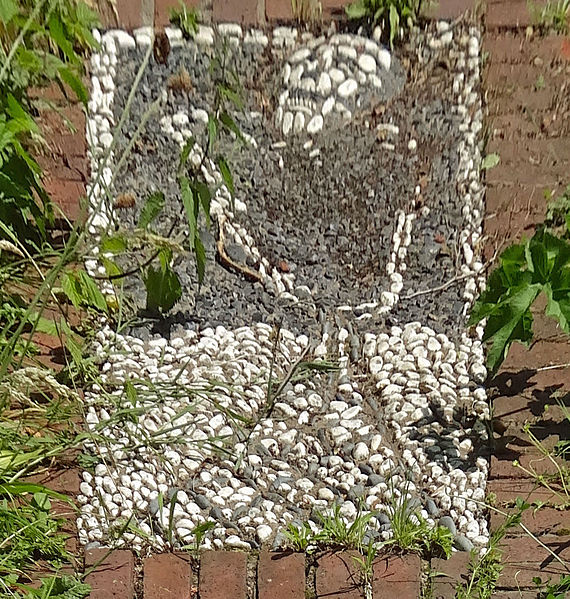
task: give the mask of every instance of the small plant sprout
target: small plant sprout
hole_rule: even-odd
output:
[[[198,24],[199,16],[195,7],[189,7],[181,0],[179,8],[170,8],[170,22],[174,25],[180,27],[183,35],[186,39],[190,39],[194,37],[198,31]]]

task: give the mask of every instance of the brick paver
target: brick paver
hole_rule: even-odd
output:
[[[448,560],[436,558],[432,559],[430,565],[433,599],[455,599],[457,586],[468,581],[468,572],[467,567],[470,560],[470,555],[465,552],[456,552]]]
[[[316,591],[318,599],[361,599],[363,596],[362,587],[360,583],[361,577],[360,568],[351,557],[354,555],[359,555],[355,552],[343,552],[341,553],[328,553],[319,558],[317,563],[316,580]]]
[[[200,599],[223,599],[231,597],[235,599],[247,599],[247,555],[242,552],[216,551],[209,551],[202,554],[199,575],[199,587]]]
[[[416,555],[407,555],[405,556],[394,556],[387,558],[380,558],[375,561],[373,569],[374,574],[372,584],[373,595],[374,599],[392,599],[397,596],[400,599],[412,599],[420,597],[420,583],[421,565],[420,558]]]
[[[257,579],[259,599],[305,599],[305,554],[295,553],[290,554],[282,553],[273,553],[263,551],[259,557]]]
[[[192,575],[191,563],[189,554],[161,554],[154,555],[144,560],[144,570],[143,579],[144,599],[188,599],[191,591]]]
[[[135,590],[134,585],[134,557],[132,551],[122,550],[115,550],[111,552],[107,549],[92,549],[85,552],[85,569],[96,566],[94,570],[86,576],[86,581],[91,587],[90,599],[133,599]]]

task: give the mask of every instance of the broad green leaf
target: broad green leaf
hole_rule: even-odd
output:
[[[117,264],[117,263],[110,259],[103,256],[100,259],[108,277],[116,277],[120,276],[123,272],[121,268]]]
[[[181,173],[187,162],[190,154],[195,144],[195,140],[193,136],[187,139],[184,145],[180,155],[179,169],[179,173]]]
[[[127,250],[127,243],[125,237],[120,235],[113,235],[115,236],[105,237],[101,242],[100,251],[103,253],[109,253],[116,254],[124,252]]]
[[[39,319],[37,314],[33,314],[30,318],[30,322],[35,323],[36,331],[50,335],[54,336],[54,337],[58,336],[60,331],[57,323],[53,319],[49,319],[40,315]]]
[[[208,114],[208,121],[207,125],[208,131],[208,143],[209,151],[212,152],[217,135],[218,127],[218,123],[216,117],[212,114]]]
[[[345,12],[349,19],[360,19],[366,17],[368,13],[368,9],[365,0],[358,0],[354,2],[345,6]]]
[[[226,129],[235,134],[238,139],[244,143],[246,143],[242,133],[239,127],[228,113],[222,112],[220,115],[220,120]]]
[[[544,291],[548,300],[547,306],[545,311],[545,315],[555,318],[564,332],[570,333],[570,289],[566,289],[561,291],[553,291],[550,284],[546,284],[544,287]]]
[[[219,87],[220,94],[225,98],[229,100],[234,106],[240,110],[243,110],[244,106],[243,101],[240,95],[234,90],[227,86],[221,85]]]
[[[194,246],[196,257],[196,265],[199,283],[201,285],[205,277],[206,259],[206,255],[204,246],[199,236],[197,236],[195,240]]]
[[[398,33],[399,26],[400,20],[398,12],[394,4],[391,4],[389,12],[390,32],[390,44],[393,48],[393,41]]]
[[[138,227],[142,229],[147,229],[149,226],[161,212],[165,204],[165,195],[159,191],[153,193],[148,196],[141,210],[138,223]]]
[[[507,299],[499,303],[494,311],[488,318],[483,337],[483,341],[491,340],[492,344],[487,356],[488,367],[494,374],[505,358],[511,344],[515,341],[528,342],[532,337],[532,315],[530,311],[530,307],[540,292],[542,286],[538,283],[524,286],[510,294]]]
[[[80,280],[85,298],[85,303],[90,306],[94,307],[103,312],[107,312],[108,307],[105,299],[97,284],[89,274],[85,271],[80,271],[78,276]]]
[[[224,157],[220,156],[217,159],[217,164],[225,184],[232,197],[235,195],[235,191],[233,179],[230,169]]]
[[[499,164],[500,160],[500,156],[496,153],[492,153],[487,155],[482,159],[480,168],[483,170],[487,170],[495,167]]]
[[[74,51],[72,43],[67,39],[67,35],[58,14],[54,11],[51,15],[48,25],[52,40],[56,43],[68,60],[72,63],[79,64],[80,60],[78,56]]]
[[[83,297],[81,285],[75,273],[71,272],[65,272],[62,278],[61,286],[65,294],[74,306],[77,308],[81,307]]]
[[[80,78],[68,67],[63,67],[58,70],[59,75],[63,82],[69,86],[75,94],[78,100],[85,106],[87,106],[88,100],[88,93]]]
[[[182,200],[186,214],[189,226],[189,238],[192,244],[197,235],[196,199],[187,177],[182,175],[179,179],[179,183],[180,187]]]
[[[210,215],[211,193],[209,187],[205,183],[198,181],[195,186],[199,196],[200,204],[204,213],[208,228],[210,225]]]
[[[7,24],[13,19],[13,17],[19,13],[19,7],[17,3],[13,0],[2,0],[0,3],[0,22]]]
[[[51,503],[48,496],[45,492],[37,492],[33,494],[33,504],[39,509],[48,512],[51,508]]]
[[[169,266],[165,269],[161,267],[157,268],[153,266],[148,268],[145,279],[145,285],[147,293],[147,298],[146,305],[147,309],[153,312],[169,312],[180,298],[182,294],[182,288],[178,276]]]

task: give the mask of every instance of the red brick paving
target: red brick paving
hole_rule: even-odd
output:
[[[416,555],[407,555],[402,557],[396,556],[392,556],[388,558],[380,558],[375,561],[373,568],[372,592],[374,599],[392,599],[396,597],[406,598],[410,597],[420,597],[420,579],[419,574],[421,566],[420,558]]]
[[[359,554],[353,551],[347,552],[337,553],[328,553],[319,558],[317,563],[316,578],[316,593],[318,599],[361,599],[363,596],[360,583],[361,577],[361,570],[352,557]]]
[[[134,557],[131,551],[123,550],[117,550],[110,552],[106,549],[94,549],[85,552],[85,569],[95,566],[94,570],[86,576],[85,582],[91,586],[90,599],[133,599],[135,590],[134,583]]]
[[[234,599],[247,599],[247,554],[240,552],[218,551],[209,551],[202,554],[200,565],[199,580],[200,599],[223,599],[227,597]]]
[[[430,568],[432,575],[432,583],[433,599],[455,599],[457,585],[468,582],[468,566],[470,559],[470,554],[463,552],[459,552],[452,555],[449,560],[435,558],[431,560]]]
[[[305,554],[295,553],[290,554],[262,552],[259,557],[257,577],[258,593],[258,599],[305,599]]]
[[[144,599],[188,599],[191,591],[192,579],[192,569],[189,554],[160,554],[144,559],[143,588]]]

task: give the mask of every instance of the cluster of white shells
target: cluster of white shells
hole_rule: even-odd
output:
[[[326,333],[311,353],[317,357],[337,356],[341,370],[335,378],[324,373],[286,386],[273,405],[268,404],[267,380],[282,380],[311,344],[308,338],[282,330],[277,342],[270,326],[261,324],[235,329],[186,330],[169,340],[158,338],[147,342],[103,328],[92,349],[101,366],[102,383],[110,393],[96,386],[86,395],[88,428],[95,434],[87,446],[101,459],[93,475],[85,471],[81,485],[79,531],[82,542],[110,542],[128,521],[131,525],[119,541],[130,545],[164,547],[170,535],[178,546],[194,542],[194,527],[210,519],[216,523],[204,546],[248,548],[272,540],[287,523],[305,517],[315,508],[323,510],[340,500],[341,514],[351,522],[356,517],[360,498],[367,508],[387,512],[390,502],[407,492],[418,500],[422,516],[434,525],[438,514],[451,515],[459,535],[480,547],[488,540],[487,525],[478,502],[484,498],[487,462],[474,454],[473,440],[485,435],[482,421],[488,417],[485,391],[481,385],[486,377],[481,343],[464,334],[458,344],[416,322],[384,332],[368,332],[360,342],[360,361],[352,367],[348,358],[349,332],[344,329]],[[381,70],[390,68],[390,55],[374,41],[354,36],[333,36],[328,40],[311,40],[291,28],[276,28],[271,36],[230,24],[217,27],[234,44],[251,44],[289,53],[283,72],[285,107],[303,114],[290,91],[311,72],[320,103],[308,106],[314,119],[328,101],[326,73],[339,98],[344,98],[340,81],[333,86],[333,60],[349,60],[356,84],[381,86]],[[478,31],[474,30],[454,43],[452,30],[442,22],[430,44],[456,54],[457,72],[453,88],[466,137],[460,149],[461,166],[457,184],[465,200],[466,229],[461,233],[466,269],[475,276],[481,269],[473,246],[481,232],[482,190],[478,170],[480,121]],[[88,126],[92,167],[90,234],[98,235],[111,221],[105,189],[111,183],[114,74],[121,51],[150,45],[152,32],[143,28],[131,36],[118,30],[102,35],[102,52],[92,57],[93,89]],[[247,231],[233,222],[233,210],[247,210],[246,199],[237,197],[233,206],[214,163],[203,164],[205,178],[219,187],[212,205],[227,235],[259,261],[279,294],[295,297],[294,276],[269,271]],[[375,309],[384,314],[396,305],[404,282],[406,251],[412,241],[415,214],[396,214],[389,265],[390,289],[382,293],[380,302],[365,302],[359,306],[339,306],[337,310],[358,312],[359,318],[369,318]],[[188,111],[164,116],[160,125],[181,146],[208,117],[195,106]],[[166,30],[172,43],[214,44],[216,31],[202,25],[194,42],[185,42],[177,29]],[[373,519],[380,538],[390,538],[390,529]],[[91,272],[100,272],[96,252],[87,266]],[[201,162],[201,148],[195,145],[189,159]],[[471,417],[473,429],[458,421],[460,413]],[[380,403],[384,416],[382,425],[377,411]],[[466,306],[473,298],[466,286]]]
[[[309,38],[289,56],[282,69],[281,76],[283,86],[275,116],[275,125],[282,128],[283,135],[288,136],[292,132],[297,134],[305,130],[311,135],[322,131],[325,117],[334,111],[350,121],[352,117],[352,110],[359,107],[361,102],[359,88],[378,89],[382,88],[382,75],[390,70],[391,62],[390,52],[375,41],[358,35],[344,34],[334,34],[329,37]]]

